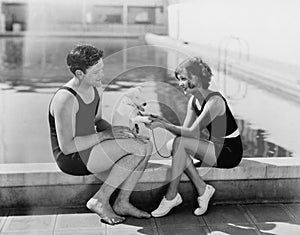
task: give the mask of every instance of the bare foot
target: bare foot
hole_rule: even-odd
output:
[[[151,216],[150,214],[135,207],[127,201],[121,200],[116,199],[116,200],[113,206],[114,211],[119,215],[126,216],[130,216],[140,218],[150,218]]]
[[[108,203],[102,203],[97,200],[98,199],[91,198],[87,203],[86,205],[88,209],[89,209],[100,216],[102,222],[112,225],[116,224],[121,223],[125,220],[125,218],[116,214]]]

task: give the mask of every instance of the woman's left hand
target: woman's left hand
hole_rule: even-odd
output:
[[[168,121],[161,117],[157,115],[151,114],[146,114],[143,116],[147,116],[148,118],[151,122],[149,123],[144,123],[146,127],[152,130],[159,127],[164,128],[164,124],[167,123],[168,123]]]
[[[169,123],[169,121],[168,121],[164,118],[160,116],[151,114],[148,116],[149,120],[150,120],[154,122]]]
[[[158,121],[153,121],[153,122],[145,124],[146,127],[152,130],[159,127],[164,128],[164,127],[163,123],[162,123]]]

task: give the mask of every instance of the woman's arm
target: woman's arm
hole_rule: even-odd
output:
[[[196,119],[196,115],[192,107],[192,103],[194,98],[194,96],[190,96],[192,97],[190,98],[187,106],[187,110],[185,119],[183,125],[183,127],[190,127],[195,120]]]
[[[183,126],[177,126],[170,123],[164,119],[160,117],[150,116],[150,119],[153,120],[153,123],[152,123],[148,126],[153,129],[157,127],[165,128],[173,134],[176,135],[181,135],[181,134],[183,130],[188,130],[191,125],[192,125],[196,118],[196,115],[192,107],[192,104],[194,96],[190,96],[192,97],[190,98],[187,106],[187,110]]]
[[[176,135],[186,136],[191,138],[192,137],[199,136],[200,132],[201,131],[217,116],[223,113],[225,109],[225,105],[224,102],[221,97],[215,96],[211,98],[210,98],[206,104],[202,112],[193,123],[190,127],[182,126],[176,126],[170,123],[155,119],[152,121],[156,121],[160,122],[160,126],[166,129]],[[188,109],[188,113],[191,112]]]

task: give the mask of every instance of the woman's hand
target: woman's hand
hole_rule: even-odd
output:
[[[158,116],[159,115],[149,114],[145,114],[143,115],[148,117],[148,119],[152,122],[150,123],[145,123],[145,126],[150,129],[152,130],[159,127],[164,128],[164,124],[169,123],[169,121],[168,121],[162,117]]]
[[[146,127],[152,130],[159,127],[162,128],[164,128],[164,126],[162,122],[157,121],[153,121],[150,123],[145,124]]]
[[[151,119],[151,123],[149,123],[145,124],[147,128],[151,129],[152,130],[159,127],[164,128],[164,124],[168,123],[168,121],[161,117],[157,115],[150,114],[148,117],[150,121]]]
[[[149,119],[153,121],[157,121],[163,123],[169,123],[169,121],[162,117],[157,115],[151,114],[149,115]]]

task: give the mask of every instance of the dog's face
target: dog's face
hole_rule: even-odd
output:
[[[136,108],[141,111],[145,111],[143,107],[147,104],[144,98],[143,99],[142,91],[141,87],[134,87],[136,88],[131,88],[125,93],[125,97],[127,97],[129,101],[127,102],[132,102],[128,105],[131,105],[135,107]]]

